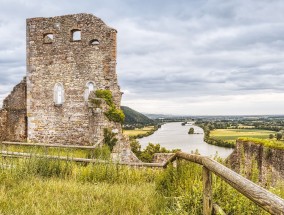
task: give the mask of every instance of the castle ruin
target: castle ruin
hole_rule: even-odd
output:
[[[103,128],[109,128],[116,133],[119,140],[113,151],[121,154],[125,157],[132,155],[128,141],[123,137],[120,123],[109,121],[103,112],[107,108],[105,104],[100,108],[94,107],[89,101],[89,97],[94,95],[94,91],[98,89],[106,89],[111,91],[115,105],[119,110],[122,94],[117,80],[116,69],[116,30],[107,26],[102,20],[90,14],[76,14],[46,18],[35,18],[27,19],[27,39],[26,43],[27,55],[27,75],[13,90],[9,96],[3,102],[3,107],[0,111],[0,139],[8,141],[70,144],[93,145],[101,143],[103,139]]]

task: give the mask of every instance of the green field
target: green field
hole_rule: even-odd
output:
[[[210,132],[210,137],[227,141],[234,141],[239,138],[242,137],[248,137],[264,139],[268,139],[270,134],[274,134],[277,132],[267,130],[251,129],[216,129]]]
[[[146,126],[148,127],[141,128],[137,129],[139,128],[132,130],[124,130],[123,133],[128,136],[130,137],[139,135],[140,134],[145,134],[150,131],[154,129],[154,126]]]

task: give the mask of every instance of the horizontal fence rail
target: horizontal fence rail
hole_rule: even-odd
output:
[[[62,148],[66,148],[83,149],[94,149],[96,148],[98,144],[97,144],[93,146],[89,146],[73,145],[56,144],[51,144],[35,143],[30,143],[16,142],[12,142],[4,141],[0,143],[3,145],[8,145],[25,146],[30,146],[49,147]]]
[[[184,160],[199,164],[203,166],[203,215],[211,215],[213,210],[220,213],[223,210],[217,205],[212,203],[212,177],[211,172],[218,176],[235,189],[269,213],[277,215],[284,215],[284,200],[276,195],[261,187],[214,160],[208,157],[195,154],[189,154],[182,152],[177,152],[164,163],[163,164],[157,163],[140,163],[118,162],[115,164],[121,165],[125,165],[139,167],[151,167],[166,168],[171,163],[178,159],[184,159]],[[21,152],[0,151],[0,154],[5,157],[32,158],[30,157],[44,158],[61,160],[88,163],[109,163],[112,161],[108,161],[96,159],[78,158],[58,156],[48,155],[33,154]],[[48,144],[36,144],[24,143],[6,142],[2,142],[2,144],[13,145],[39,146],[52,147],[61,147],[83,149],[93,149],[97,146],[79,146]]]
[[[111,163],[121,165],[133,166],[140,167],[160,167],[160,168],[164,166],[164,164],[156,163],[142,163],[144,162],[139,163],[119,162],[117,162],[117,163],[104,160],[96,159],[78,158],[61,156],[47,155],[36,154],[20,152],[2,151],[0,151],[0,153],[2,157],[27,158],[43,158],[50,159],[67,161],[71,161],[81,163],[106,163],[104,164]]]
[[[284,215],[284,200],[276,195],[261,187],[240,175],[228,168],[214,160],[208,157],[194,154],[189,154],[181,152],[177,152],[170,160],[171,162],[177,158],[182,159],[199,164],[206,168],[206,170],[203,169],[203,185],[205,185],[204,189],[203,206],[203,215],[212,215],[212,196],[210,196],[211,190],[210,178],[210,174],[208,172],[210,171],[221,178],[231,186],[255,203],[271,214],[280,215]],[[169,164],[168,161],[165,166]]]

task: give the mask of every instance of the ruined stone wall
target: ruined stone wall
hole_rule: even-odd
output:
[[[6,131],[7,117],[7,111],[4,109],[0,109],[0,141],[6,140],[5,139],[6,135]]]
[[[94,140],[98,140],[102,139],[101,127],[106,125],[103,118],[96,122],[101,125],[95,133],[90,122],[90,115],[92,115],[85,98],[86,84],[92,81],[95,85],[95,89],[111,89],[116,106],[120,107],[121,93],[117,82],[116,69],[116,30],[109,27],[100,19],[90,14],[77,14],[48,18],[33,18],[27,20],[27,105],[28,127],[28,141],[35,142],[74,144],[95,144]],[[57,83],[62,84],[64,89],[64,101],[62,105],[55,105],[54,100],[54,88]],[[73,41],[71,33],[75,30],[80,30],[82,39]]]
[[[151,162],[156,163],[164,163],[168,161],[175,153],[155,153],[153,159],[153,161]]]
[[[130,143],[129,139],[122,134],[122,126],[120,123],[111,121],[106,117],[104,113],[106,113],[110,108],[103,99],[97,98],[94,92],[92,92],[89,97],[89,101],[88,105],[89,109],[89,117],[90,135],[93,135],[93,139],[94,143],[96,143],[101,146],[104,141],[104,128],[108,128],[112,130],[112,132],[116,134],[115,138],[117,138],[117,143],[114,147],[112,153],[112,158],[114,161],[133,162],[141,162],[131,150]],[[93,100],[97,100],[99,105],[94,104]]]
[[[256,144],[252,142],[245,142],[238,140],[236,144],[236,147],[232,154],[228,157],[227,161],[230,167],[237,172],[241,172],[240,171],[242,165],[245,170],[246,174],[249,179],[251,174],[252,168],[252,163],[254,159],[259,169],[259,179],[262,184],[273,183],[280,179],[284,181],[284,167],[283,163],[284,159],[284,150],[265,147],[262,145]]]
[[[1,140],[18,141],[25,141],[27,137],[26,126],[26,80],[24,77],[24,80],[14,87],[12,92],[4,99],[3,104],[3,109],[0,110],[0,127],[1,133],[0,138]]]

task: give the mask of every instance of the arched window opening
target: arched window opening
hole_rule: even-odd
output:
[[[89,82],[86,84],[85,97],[85,101],[88,101],[89,96],[91,92],[95,90],[95,86],[93,82]]]
[[[55,83],[54,92],[54,101],[55,105],[62,105],[64,101],[64,89],[62,84],[61,83],[57,83],[56,85]]]
[[[92,39],[94,40],[91,40],[89,44],[95,46],[100,44],[100,42],[96,39]]]
[[[90,82],[89,82],[87,86],[88,86],[88,91],[89,93],[93,91],[94,89],[94,83]]]
[[[75,29],[71,31],[72,39],[71,37],[72,41],[80,41],[81,39],[81,32],[82,31]]]
[[[52,33],[46,33],[48,34],[44,34],[44,36],[43,43],[46,44],[50,44],[54,41],[54,37]]]

